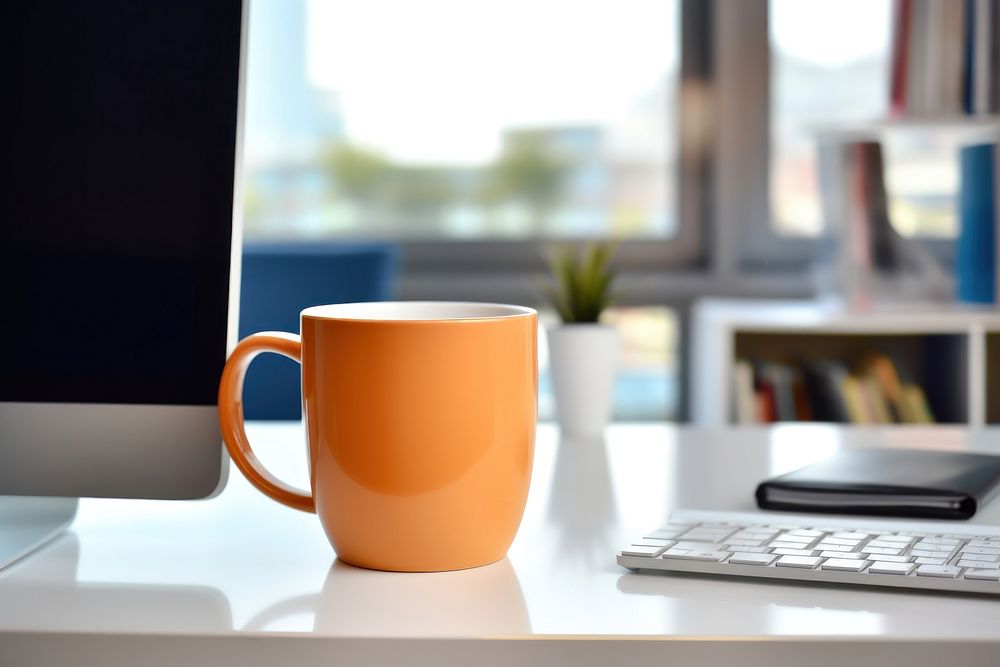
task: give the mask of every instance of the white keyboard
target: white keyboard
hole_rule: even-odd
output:
[[[680,512],[671,515],[669,524],[646,534],[618,552],[617,562],[626,568],[834,583],[911,588],[1000,595],[1000,528],[944,523],[865,524],[862,518],[848,522],[796,516],[794,522],[758,515],[750,516]]]

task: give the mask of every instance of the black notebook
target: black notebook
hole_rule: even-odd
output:
[[[1000,486],[1000,456],[936,451],[885,449],[844,450],[828,459],[759,484],[756,494],[757,502],[762,509],[797,512],[814,512],[950,519],[969,519]]]

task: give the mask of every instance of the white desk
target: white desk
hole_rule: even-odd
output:
[[[195,502],[85,500],[72,530],[42,551],[0,573],[0,665],[259,665],[500,665],[553,664],[770,665],[787,663],[837,665],[1000,665],[1000,599],[630,573],[614,564],[613,552],[620,543],[662,523],[672,507],[752,509],[751,493],[758,479],[799,467],[845,446],[903,445],[1000,451],[1000,431],[968,432],[960,429],[847,431],[821,426],[789,426],[776,429],[701,431],[658,425],[623,425],[610,428],[606,442],[559,441],[554,427],[540,427],[532,488],[524,521],[507,560],[481,569],[441,574],[399,574],[364,571],[337,562],[315,517],[287,509],[258,494],[234,470],[227,488],[217,499]],[[250,435],[271,467],[294,481],[306,477],[300,426],[256,424]],[[1000,524],[1000,507],[989,507],[982,518]]]

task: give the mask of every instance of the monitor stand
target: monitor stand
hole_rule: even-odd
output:
[[[0,570],[42,546],[56,537],[69,526],[76,514],[78,499],[23,496],[0,496]]]

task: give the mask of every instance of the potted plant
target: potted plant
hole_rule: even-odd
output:
[[[561,325],[547,329],[550,365],[558,422],[563,433],[579,435],[601,434],[611,415],[620,337],[616,328],[599,322],[601,314],[612,302],[611,288],[614,277],[610,262],[614,247],[608,243],[597,243],[584,248],[582,252],[566,249],[556,251],[551,258],[552,283],[546,290],[546,295],[561,319]]]

